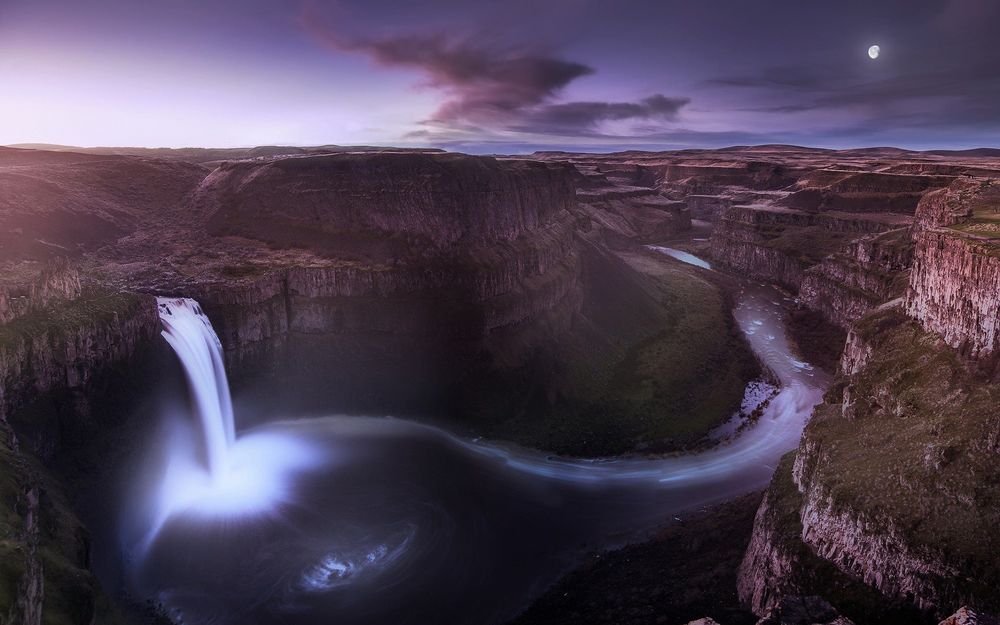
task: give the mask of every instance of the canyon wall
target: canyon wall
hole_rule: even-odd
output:
[[[149,296],[99,292],[87,292],[77,299],[54,303],[31,314],[0,326],[0,419],[19,421],[29,420],[33,429],[41,426],[37,419],[23,419],[17,413],[55,393],[73,400],[52,416],[56,419],[46,427],[44,435],[36,437],[40,446],[32,449],[45,457],[59,448],[63,437],[92,425],[88,397],[101,388],[94,382],[115,367],[122,367],[148,346],[159,333],[159,323],[154,299]]]
[[[379,238],[403,237],[411,246],[419,241],[439,247],[490,241],[508,241],[533,232],[556,215],[570,209],[574,203],[575,185],[568,167],[531,161],[507,160],[451,154],[384,153],[329,155],[224,163],[201,183],[196,200],[208,203],[213,214],[209,227],[216,233],[238,234],[287,243],[293,237],[297,247],[320,234],[327,244],[338,235],[369,234],[368,247],[380,245]]]
[[[799,301],[808,308],[818,312],[830,322],[845,328],[882,303],[903,296],[906,290],[913,253],[910,228],[901,228],[878,234],[863,236],[846,244],[839,250],[805,271],[799,289]]]
[[[997,295],[996,254],[992,240],[998,196],[988,180],[957,180],[950,187],[926,194],[917,209],[911,275],[904,297],[876,307],[853,321],[835,384],[808,424],[791,466],[779,467],[757,519],[752,545],[741,568],[740,595],[760,614],[783,592],[820,592],[832,570],[853,586],[850,593],[837,591],[829,597],[850,616],[852,609],[864,616],[872,604],[869,595],[929,617],[943,618],[965,604],[995,614],[1000,608],[1000,573],[995,566],[997,507],[1000,479],[994,456],[1000,451],[999,387],[989,378],[996,346]],[[907,258],[903,239],[878,253],[879,262],[905,266]],[[896,281],[859,284],[864,290],[892,296],[901,293]]]
[[[1000,245],[995,241],[1000,235],[1000,185],[993,185],[990,181],[963,180],[950,187],[928,196],[917,213],[918,225],[914,266],[906,303],[907,313],[920,322],[926,330],[940,334],[948,344],[976,360],[994,355],[1000,347],[1000,270]]]
[[[759,512],[753,543],[741,569],[741,596],[760,612],[787,589],[818,593],[817,581],[833,570],[856,586],[852,593],[827,598],[840,601],[849,617],[851,605],[873,590],[881,600],[941,617],[968,603],[993,612],[1000,606],[1000,579],[994,566],[995,540],[989,529],[995,523],[998,473],[992,458],[996,451],[998,421],[992,408],[999,397],[995,385],[979,383],[938,336],[924,331],[895,305],[870,313],[854,327],[836,385],[809,423],[792,464],[776,473],[768,499],[780,498],[785,505],[785,516],[774,514],[775,505]],[[807,553],[807,558],[790,563],[784,552]]]
[[[237,385],[264,387],[278,383],[291,408],[379,412],[454,420],[458,427],[496,434],[569,453],[611,454],[648,437],[641,424],[649,411],[681,421],[692,412],[701,425],[641,443],[674,448],[691,444],[708,429],[707,411],[726,412],[692,397],[691,388],[703,388],[716,404],[738,406],[743,385],[760,371],[725,311],[728,305],[716,288],[685,269],[674,271],[671,259],[651,253],[634,257],[640,242],[673,235],[691,226],[686,208],[656,189],[657,171],[639,166],[587,166],[448,154],[371,153],[264,159],[222,165],[192,191],[189,212],[204,223],[208,236],[195,248],[181,232],[174,248],[190,254],[171,270],[152,276],[148,290],[198,298],[218,330]],[[642,369],[664,357],[638,357],[645,350],[680,341],[679,330],[695,314],[712,321],[714,338],[690,353],[693,364],[718,359],[716,347],[730,353],[722,374],[707,381],[677,370],[657,376],[652,393],[630,388]],[[147,279],[148,271],[108,279],[133,283]],[[654,407],[669,399],[678,409],[666,412]],[[604,437],[585,433],[591,426],[609,432]],[[580,434],[565,431],[575,421]]]
[[[801,306],[821,315],[826,321],[844,328],[883,302],[903,295],[912,258],[910,228],[913,213],[924,197],[942,193],[940,187],[956,179],[951,176],[944,176],[850,171],[830,168],[805,171],[780,196],[749,206],[734,205],[722,213],[712,237],[712,254],[722,264],[757,278],[777,282],[798,293]]]

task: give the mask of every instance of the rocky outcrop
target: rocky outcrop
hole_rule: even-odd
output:
[[[938,335],[926,333],[896,306],[884,306],[861,319],[852,329],[834,389],[807,426],[791,469],[778,469],[765,501],[784,501],[784,515],[774,513],[778,506],[762,507],[748,554],[741,571],[741,594],[757,610],[767,607],[768,599],[792,588],[815,592],[819,586],[830,586],[831,573],[843,579],[836,586],[853,590],[827,597],[836,605],[861,605],[861,597],[872,592],[884,602],[942,616],[968,602],[994,611],[999,603],[1000,572],[995,563],[996,542],[990,528],[996,521],[995,502],[1000,493],[995,487],[1000,481],[993,457],[998,424],[994,410],[1000,391],[966,368]]]
[[[906,300],[906,311],[926,329],[942,336],[947,344],[974,358],[986,358],[996,353],[1000,347],[1000,300],[996,295],[1000,286],[1000,247],[994,240],[997,230],[996,203],[1000,198],[1000,184],[996,188],[987,181],[964,180],[927,198],[919,211],[914,265]]]
[[[828,321],[845,328],[882,303],[903,295],[908,281],[913,247],[909,228],[901,228],[884,233],[864,236],[847,244],[839,251],[827,257],[805,272],[799,291],[799,300],[803,305],[822,314]]]
[[[398,238],[398,246],[429,245],[441,248],[459,244],[514,240],[543,226],[574,205],[574,181],[569,167],[536,162],[507,160],[451,154],[377,153],[310,156],[224,163],[201,183],[194,203],[204,203],[212,216],[209,228],[217,234],[240,234],[286,245],[293,241],[300,246],[313,240],[323,247],[351,235],[376,234]],[[380,247],[374,236],[370,237],[365,248]],[[370,249],[358,250],[358,254],[371,253]],[[397,249],[384,250],[392,255]]]
[[[48,261],[37,263],[13,263],[7,269],[0,287],[0,324],[6,323],[16,318],[39,310],[58,302],[77,299],[81,293],[81,285],[79,273],[65,257],[54,257]]]
[[[954,614],[940,622],[939,625],[997,625],[1000,621],[997,617],[980,613],[967,607],[962,607]]]
[[[52,305],[31,315],[0,326],[0,418],[7,418],[19,408],[47,393],[58,391],[83,391],[94,378],[110,367],[127,361],[159,332],[159,322],[153,297],[94,292],[75,300]],[[59,441],[50,441],[54,448]]]

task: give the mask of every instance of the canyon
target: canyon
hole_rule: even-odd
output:
[[[745,545],[728,546],[727,561],[738,562],[727,612],[709,615],[721,622],[765,618],[788,597],[819,595],[853,622],[937,622],[964,606],[1000,613],[995,537],[1000,443],[996,378],[1000,344],[999,159],[988,154],[937,154],[890,149],[828,150],[787,146],[602,154],[540,152],[525,156],[481,157],[442,152],[326,147],[211,151],[0,149],[0,457],[4,478],[0,515],[0,602],[13,622],[105,622],[123,619],[90,570],[89,538],[65,479],[65,460],[117,428],[138,403],[137,391],[168,362],[154,295],[197,298],[218,332],[235,386],[259,405],[283,405],[290,411],[389,414],[431,420],[464,435],[506,440],[560,454],[587,457],[693,451],[711,444],[707,434],[739,410],[748,383],[773,379],[749,348],[730,314],[744,279],[781,286],[790,301],[789,326],[803,353],[826,349],[837,374],[797,447],[779,465],[759,505],[751,498],[729,515],[746,530]],[[708,260],[724,274],[686,265],[649,248],[666,244]],[[562,606],[547,594],[525,620]],[[694,619],[711,606],[693,602],[677,619]],[[758,506],[751,530],[746,506]]]

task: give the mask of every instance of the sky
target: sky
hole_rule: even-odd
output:
[[[894,146],[917,149],[1000,146],[1000,3],[995,0],[879,0],[826,2],[815,0],[253,0],[0,0],[0,144],[43,143],[86,146],[229,147],[260,145],[386,145],[439,147],[477,153],[509,153],[548,149],[590,150],[659,149],[778,143],[831,147]],[[869,58],[868,47],[880,45],[879,58]]]

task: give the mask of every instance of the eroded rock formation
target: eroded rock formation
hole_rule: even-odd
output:
[[[835,597],[843,605],[874,605],[869,593],[941,618],[964,604],[991,612],[1000,607],[1000,573],[996,566],[993,527],[1000,481],[994,460],[998,447],[997,389],[982,361],[994,352],[998,286],[992,283],[994,190],[987,180],[962,180],[925,196],[918,208],[912,271],[905,296],[863,315],[851,327],[836,383],[806,429],[792,465],[779,468],[758,515],[751,547],[741,569],[741,594],[758,612],[767,609],[776,598],[787,592],[814,592],[834,575],[842,579],[839,586],[852,589]],[[895,286],[885,297],[900,293]]]

